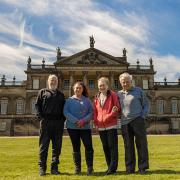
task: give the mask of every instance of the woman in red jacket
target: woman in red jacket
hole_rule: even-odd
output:
[[[98,129],[100,136],[101,141],[102,143],[108,169],[106,172],[106,175],[117,173],[116,172],[118,164],[118,142],[117,125],[117,121],[118,115],[120,112],[120,106],[117,94],[114,92],[110,90],[108,90],[109,81],[107,78],[103,77],[98,80],[98,86],[99,92],[94,99],[94,123],[95,125]]]

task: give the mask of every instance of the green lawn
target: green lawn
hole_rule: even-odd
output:
[[[95,154],[94,163],[94,167],[95,173],[91,176],[86,176],[86,166],[84,156],[84,149],[82,146],[82,152],[83,156],[82,161],[82,171],[83,171],[81,175],[73,175],[74,170],[74,166],[72,160],[72,148],[68,137],[64,137],[62,149],[60,168],[61,175],[57,176],[48,175],[45,177],[39,177],[38,172],[38,137],[27,137],[22,138],[12,137],[4,137],[0,138],[0,179],[23,179],[21,180],[30,179],[28,180],[37,179],[91,179],[138,179],[152,179],[156,180],[160,179],[164,180],[165,179],[180,179],[180,135],[172,135],[170,136],[148,136],[149,147],[150,165],[149,173],[146,175],[140,175],[137,173],[133,175],[126,175],[124,171],[125,171],[124,160],[124,153],[122,137],[119,135],[119,165],[117,174],[109,176],[104,176],[104,172],[107,170],[101,144],[98,136],[93,136],[93,142]],[[51,152],[49,152],[48,167],[47,173],[49,173]]]

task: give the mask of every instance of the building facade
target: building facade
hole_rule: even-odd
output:
[[[87,86],[89,90],[91,100],[97,92],[97,79],[104,75],[110,79],[110,88],[115,91],[117,91],[121,89],[119,82],[119,75],[124,72],[127,72],[133,75],[133,84],[140,87],[145,91],[150,103],[150,113],[147,122],[147,132],[155,134],[170,133],[180,133],[180,78],[175,82],[167,82],[166,77],[163,82],[154,82],[155,73],[152,58],[149,59],[149,65],[140,65],[139,59],[135,65],[131,65],[127,60],[126,49],[123,49],[122,56],[118,57],[113,56],[95,48],[94,45],[94,41],[93,37],[90,37],[90,48],[87,49],[67,57],[61,55],[61,51],[59,47],[57,49],[57,59],[54,64],[46,65],[44,58],[41,65],[34,65],[32,62],[31,57],[28,58],[27,63],[27,67],[25,71],[27,78],[25,81],[21,82],[16,81],[15,76],[12,81],[6,81],[5,75],[1,78],[0,87],[0,135],[38,135],[39,123],[35,115],[35,103],[38,91],[42,88],[47,87],[47,81],[49,74],[57,74],[59,81],[59,89],[68,97],[72,95],[72,86],[77,81],[83,81]]]

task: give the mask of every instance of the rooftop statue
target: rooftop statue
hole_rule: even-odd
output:
[[[95,41],[93,35],[88,37],[90,38],[90,47],[93,48],[94,48]]]

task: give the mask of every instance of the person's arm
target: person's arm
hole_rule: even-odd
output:
[[[118,96],[116,95],[118,94],[113,94],[115,93],[111,94],[113,102],[113,107],[117,106],[116,107],[117,110],[115,111],[114,112],[112,108],[112,111],[108,114],[106,116],[106,121],[109,121],[113,118],[117,118],[119,114],[121,111],[121,109]]]
[[[88,123],[91,119],[92,121],[93,112],[93,108],[91,103],[89,99],[87,99],[88,108],[88,112],[87,115],[82,119],[86,122],[84,123]]]
[[[64,111],[63,111],[66,118],[66,119],[72,123],[75,123],[79,120],[69,112],[70,105],[73,105],[69,103],[71,102],[68,100],[66,100],[64,107]]]
[[[43,99],[42,98],[43,90],[40,90],[38,93],[38,94],[35,105],[36,113],[36,115],[40,121],[41,120],[43,119],[42,114],[42,103]]]
[[[97,116],[98,114],[96,106],[96,101],[95,103],[96,100],[94,98],[93,107],[93,117],[94,125],[97,126]]]
[[[65,98],[64,94],[62,94],[63,102],[62,101],[63,106],[61,107],[63,107],[62,112],[62,120],[65,121],[66,119],[65,115],[64,114],[64,108],[65,102]]]

